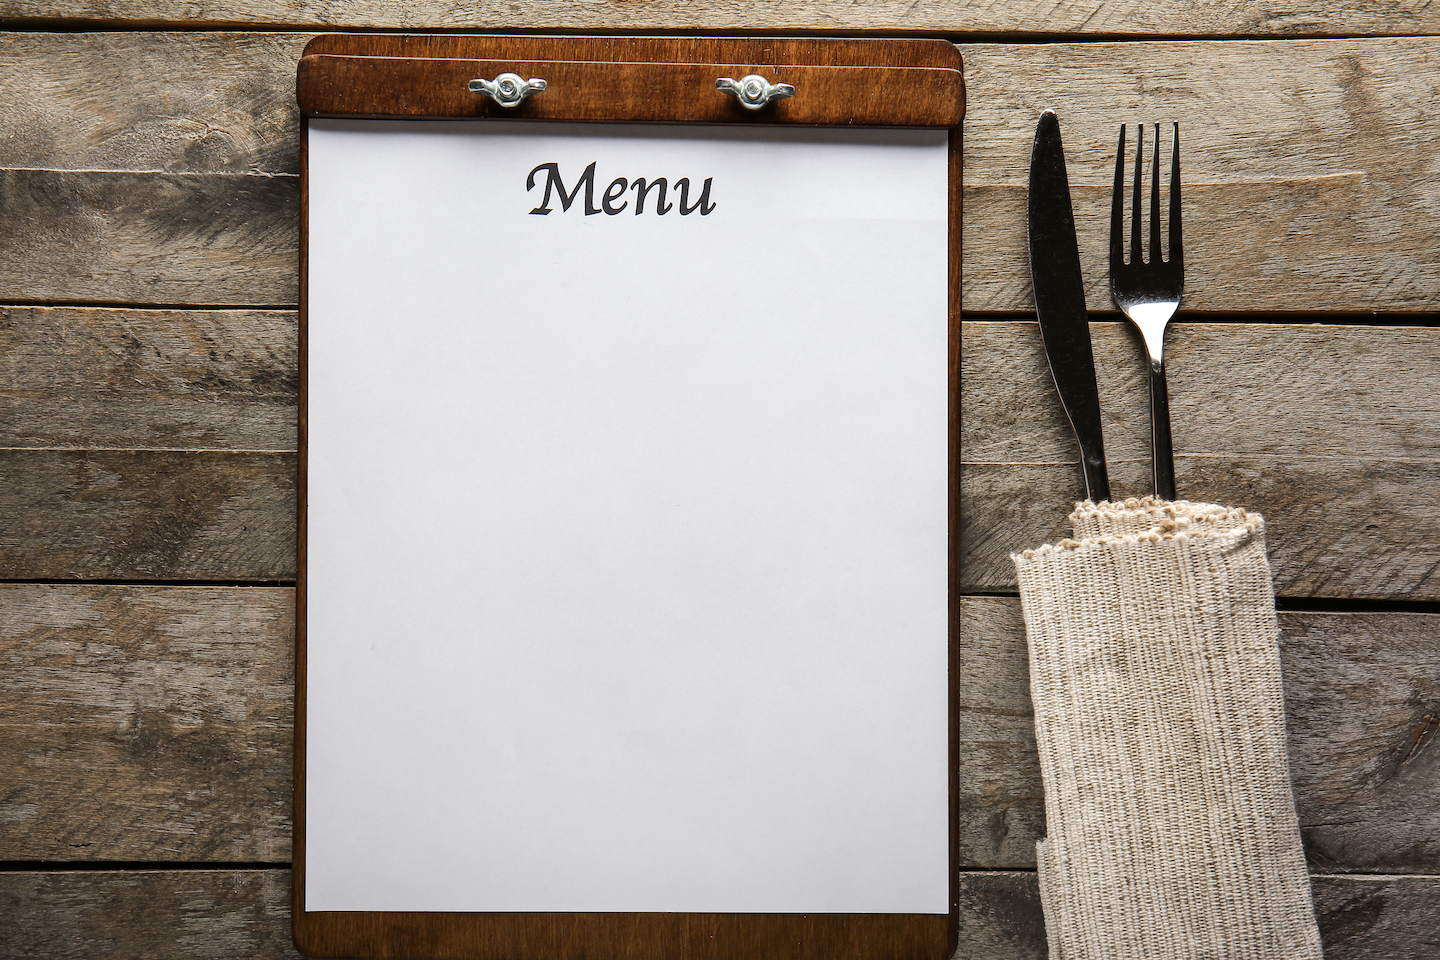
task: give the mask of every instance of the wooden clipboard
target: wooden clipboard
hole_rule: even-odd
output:
[[[958,661],[958,483],[961,121],[965,104],[959,53],[939,40],[723,39],[608,37],[333,35],[311,40],[298,67],[297,96],[307,130],[303,141],[300,471],[301,488],[296,680],[294,934],[301,952],[314,957],[434,957],[497,960],[758,958],[906,958],[940,960],[955,950],[958,923],[955,820],[957,796],[956,700]],[[344,417],[343,395],[383,394],[387,385],[372,378],[348,381],[333,356],[345,330],[331,316],[350,276],[335,266],[350,249],[337,229],[322,231],[312,212],[336,209],[327,181],[312,166],[312,131],[332,138],[352,131],[335,120],[421,121],[403,130],[430,130],[423,121],[593,123],[601,133],[618,125],[655,125],[653,132],[735,129],[748,138],[767,128],[941,130],[946,209],[940,236],[944,292],[935,354],[943,406],[931,444],[940,451],[943,490],[933,521],[942,545],[943,625],[937,664],[945,664],[942,746],[949,768],[942,772],[946,887],[942,907],[923,912],[794,910],[446,909],[407,902],[406,909],[316,909],[311,900],[322,864],[311,858],[335,808],[333,787],[322,805],[308,802],[319,771],[332,783],[330,756],[335,740],[333,704],[346,701],[331,672],[321,685],[311,613],[338,607],[324,543],[309,538],[344,527],[331,508],[348,493],[332,482],[330,433]],[[655,181],[582,177],[580,164],[535,164],[524,197],[552,222],[567,217],[643,214],[681,204],[679,172],[654,194]],[[471,80],[505,75],[546,80],[545,90],[508,107],[472,89]],[[717,79],[753,77],[794,87],[795,93],[753,109],[717,88]],[[487,282],[513,258],[539,256],[535,248],[512,249],[498,233],[491,248],[475,255],[474,297],[483,302]],[[682,211],[696,221],[729,199],[702,193],[699,173],[686,180]],[[712,267],[720,285],[745,284],[747,251],[737,249],[732,263]],[[324,233],[325,265],[311,263],[311,243]],[[357,850],[386,845],[373,835],[352,837]],[[389,597],[374,600],[376,621],[392,614]],[[364,775],[384,779],[400,775],[380,762]],[[364,414],[344,429],[364,432]],[[327,157],[344,157],[343,147],[327,146]],[[477,857],[472,870],[483,874],[489,864]],[[398,347],[391,368],[407,361]]]

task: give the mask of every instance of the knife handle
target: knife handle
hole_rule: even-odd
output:
[[[1176,495],[1167,383],[1163,359],[1156,359],[1152,357],[1149,362],[1150,368],[1150,401],[1153,477],[1156,498],[1173,501]]]
[[[1108,501],[1110,497],[1107,468],[1102,446],[1095,444],[1088,448],[1082,444],[1081,451],[1081,459],[1087,498],[1096,503]]]

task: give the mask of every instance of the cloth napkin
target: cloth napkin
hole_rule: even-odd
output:
[[[1261,515],[1212,504],[1149,499],[1079,504],[1071,516],[1075,538],[1014,555],[1027,633],[1037,740],[1045,795],[1047,837],[1037,844],[1038,874],[1051,960],[1190,960],[1305,960],[1322,956],[1288,770],[1276,616]]]

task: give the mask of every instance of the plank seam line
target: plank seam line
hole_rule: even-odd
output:
[[[1384,33],[1380,32],[1326,33],[1223,33],[1088,33],[1028,31],[1024,33],[1000,31],[966,31],[962,29],[938,30],[935,36],[949,40],[963,53],[967,47],[996,46],[1072,45],[1081,46],[1092,44],[1164,44],[1168,46],[1178,43],[1196,44],[1222,42],[1303,44],[1308,43],[1337,43],[1361,41],[1430,40],[1440,35],[1435,32]]]
[[[181,453],[243,455],[264,454],[289,455],[297,452],[296,448],[180,448],[158,447],[30,447],[0,446],[0,453],[20,452],[93,453]]]
[[[42,586],[80,588],[98,587],[204,589],[295,589],[296,581],[291,579],[221,580],[199,579],[185,580],[103,579],[99,578],[87,579],[0,578],[0,588],[11,586]]]
[[[298,307],[294,305],[284,306],[241,306],[194,304],[153,305],[147,304],[128,304],[112,302],[77,302],[44,300],[40,301],[0,301],[0,310],[13,309],[88,310],[125,312],[181,312],[282,313],[292,315],[298,315]]]
[[[1406,874],[1351,872],[1318,872],[1313,870],[1308,873],[1311,879],[1327,879],[1366,881],[1425,881],[1440,882],[1440,875],[1430,874]],[[988,867],[968,866],[958,871],[961,877],[970,876],[981,877],[998,874],[1036,874],[1034,867]]]
[[[1196,310],[1183,310],[1177,313],[1171,326],[1225,326],[1240,325],[1278,328],[1287,332],[1299,327],[1315,327],[1319,328],[1350,327],[1373,330],[1392,328],[1408,330],[1428,330],[1440,325],[1440,316],[1432,310],[1422,310],[1359,314],[1353,311],[1319,312],[1313,309],[1289,311],[1261,309],[1251,312]],[[1019,310],[969,309],[962,307],[962,327],[977,326],[1011,327],[1018,325],[1033,325],[1037,323],[1033,311]],[[1129,329],[1128,323],[1120,313],[1108,306],[1089,309],[1091,324],[1112,324]]]
[[[16,299],[0,304],[0,308],[90,309],[140,310],[182,312],[213,312],[226,311],[298,313],[298,303],[266,304],[151,303],[140,301],[103,301],[54,298],[31,300]]]
[[[729,25],[722,21],[703,21],[682,27],[657,25],[649,27],[600,26],[562,21],[533,26],[503,25],[478,27],[473,24],[418,26],[399,26],[364,23],[342,25],[293,21],[183,20],[61,16],[15,16],[5,25],[4,32],[13,34],[121,32],[140,33],[287,35],[303,36],[340,33],[396,34],[421,32],[448,35],[504,36],[509,35],[606,36],[676,38],[723,36],[745,38],[833,36],[909,39],[944,39],[961,48],[988,45],[1030,46],[1062,44],[1080,46],[1099,43],[1206,43],[1220,41],[1300,43],[1342,41],[1426,40],[1440,36],[1437,32],[1270,32],[1145,33],[1101,32],[1079,34],[1062,31],[975,29],[952,25],[871,27],[861,26],[835,26],[833,16],[822,25],[814,24],[758,30],[749,25]]]
[[[1340,172],[1290,176],[1281,175],[1226,179],[1214,181],[1197,181],[1193,186],[1182,180],[1185,191],[1207,192],[1210,188],[1226,190],[1238,187],[1285,184],[1307,185],[1336,180],[1363,179],[1371,174],[1365,170],[1345,170]],[[962,189],[964,193],[977,193],[994,190],[1019,192],[1027,190],[1027,184],[1012,180],[972,181],[964,183]],[[1077,178],[1070,181],[1071,192],[1086,191],[1103,192],[1108,196],[1113,189],[1112,183],[1092,182]]]
[[[299,179],[299,173],[254,171],[222,171],[200,170],[90,168],[70,168],[5,166],[0,168],[0,172],[30,172],[68,174],[115,174],[169,176],[246,177],[270,179]]]
[[[1277,595],[1275,602],[1277,613],[1291,615],[1330,615],[1345,616],[1375,614],[1398,614],[1422,616],[1433,616],[1440,613],[1440,601],[1374,598],[1320,597]],[[1000,603],[1018,606],[1019,596],[1017,592],[977,591],[957,594],[959,600]]]
[[[173,861],[61,861],[17,860],[13,861],[0,861],[0,873],[43,872],[47,873],[68,872],[118,873],[123,872],[178,872],[256,870],[276,870],[291,869],[292,861],[239,861],[235,862]]]
[[[1440,601],[1401,599],[1286,596],[1276,596],[1275,604],[1277,613],[1293,615],[1332,615],[1345,616],[1377,614],[1432,616],[1440,612]]]
[[[50,861],[22,860],[18,861],[0,861],[0,872],[11,873],[36,872],[77,872],[100,873],[142,872],[180,872],[293,869],[291,861],[243,861],[239,862],[173,861]],[[1328,873],[1311,871],[1311,879],[1332,879],[1366,881],[1440,881],[1440,875],[1424,874],[1362,873]],[[969,876],[981,877],[998,874],[1035,874],[1034,868],[968,866],[958,872],[962,877]]]
[[[1294,463],[1316,462],[1341,463],[1361,461],[1365,463],[1422,464],[1433,464],[1440,463],[1440,459],[1432,457],[1405,457],[1389,456],[1361,451],[1348,456],[1339,455],[1329,456],[1309,454],[1276,454],[1256,453],[1239,455],[1218,453],[1185,453],[1176,455],[1177,460],[1217,461],[1234,462],[1241,459],[1248,462],[1255,461],[1268,461]]]
[[[997,467],[1061,467],[1074,468],[1078,470],[1079,462],[1063,460],[1057,461],[1038,460],[1034,461],[1006,460],[974,460],[962,459],[958,462],[961,468],[970,467],[992,466]],[[1106,457],[1107,464],[1113,465],[1119,463],[1149,463],[1149,458],[1137,458],[1123,459],[1111,457]]]
[[[1399,457],[1360,452],[1349,456],[1323,456],[1311,454],[1223,453],[1188,453],[1176,451],[1175,461],[1272,462],[1297,463],[1319,462],[1328,463],[1348,463],[1353,462],[1428,465],[1440,463],[1440,459],[1423,457]],[[1046,467],[1074,467],[1078,470],[1078,461],[1024,460],[962,460],[958,462],[961,468],[970,467],[1006,467],[1023,468]],[[1109,465],[1150,463],[1149,457],[1106,457]]]

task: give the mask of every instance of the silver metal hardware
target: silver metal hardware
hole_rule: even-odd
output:
[[[516,74],[507,72],[499,75],[492,81],[481,78],[471,80],[467,86],[470,91],[487,95],[502,107],[511,108],[518,106],[526,97],[546,89],[548,84],[544,79],[534,78],[527,80]]]
[[[786,83],[772,84],[763,76],[753,74],[743,77],[739,82],[726,76],[716,80],[716,89],[733,96],[747,109],[758,110],[774,100],[794,96],[796,92],[795,87]]]
[[[1161,178],[1160,126],[1156,124],[1151,176],[1148,259],[1142,238],[1143,123],[1137,127],[1132,206],[1130,260],[1125,259],[1123,204],[1125,188],[1125,126],[1120,131],[1113,188],[1110,245],[1110,275],[1113,300],[1140,331],[1149,355],[1153,476],[1157,498],[1175,500],[1174,463],[1163,348],[1166,327],[1178,307],[1184,288],[1184,265],[1181,219],[1181,187],[1179,162],[1178,123],[1172,123],[1168,259],[1162,257],[1160,204]]]

